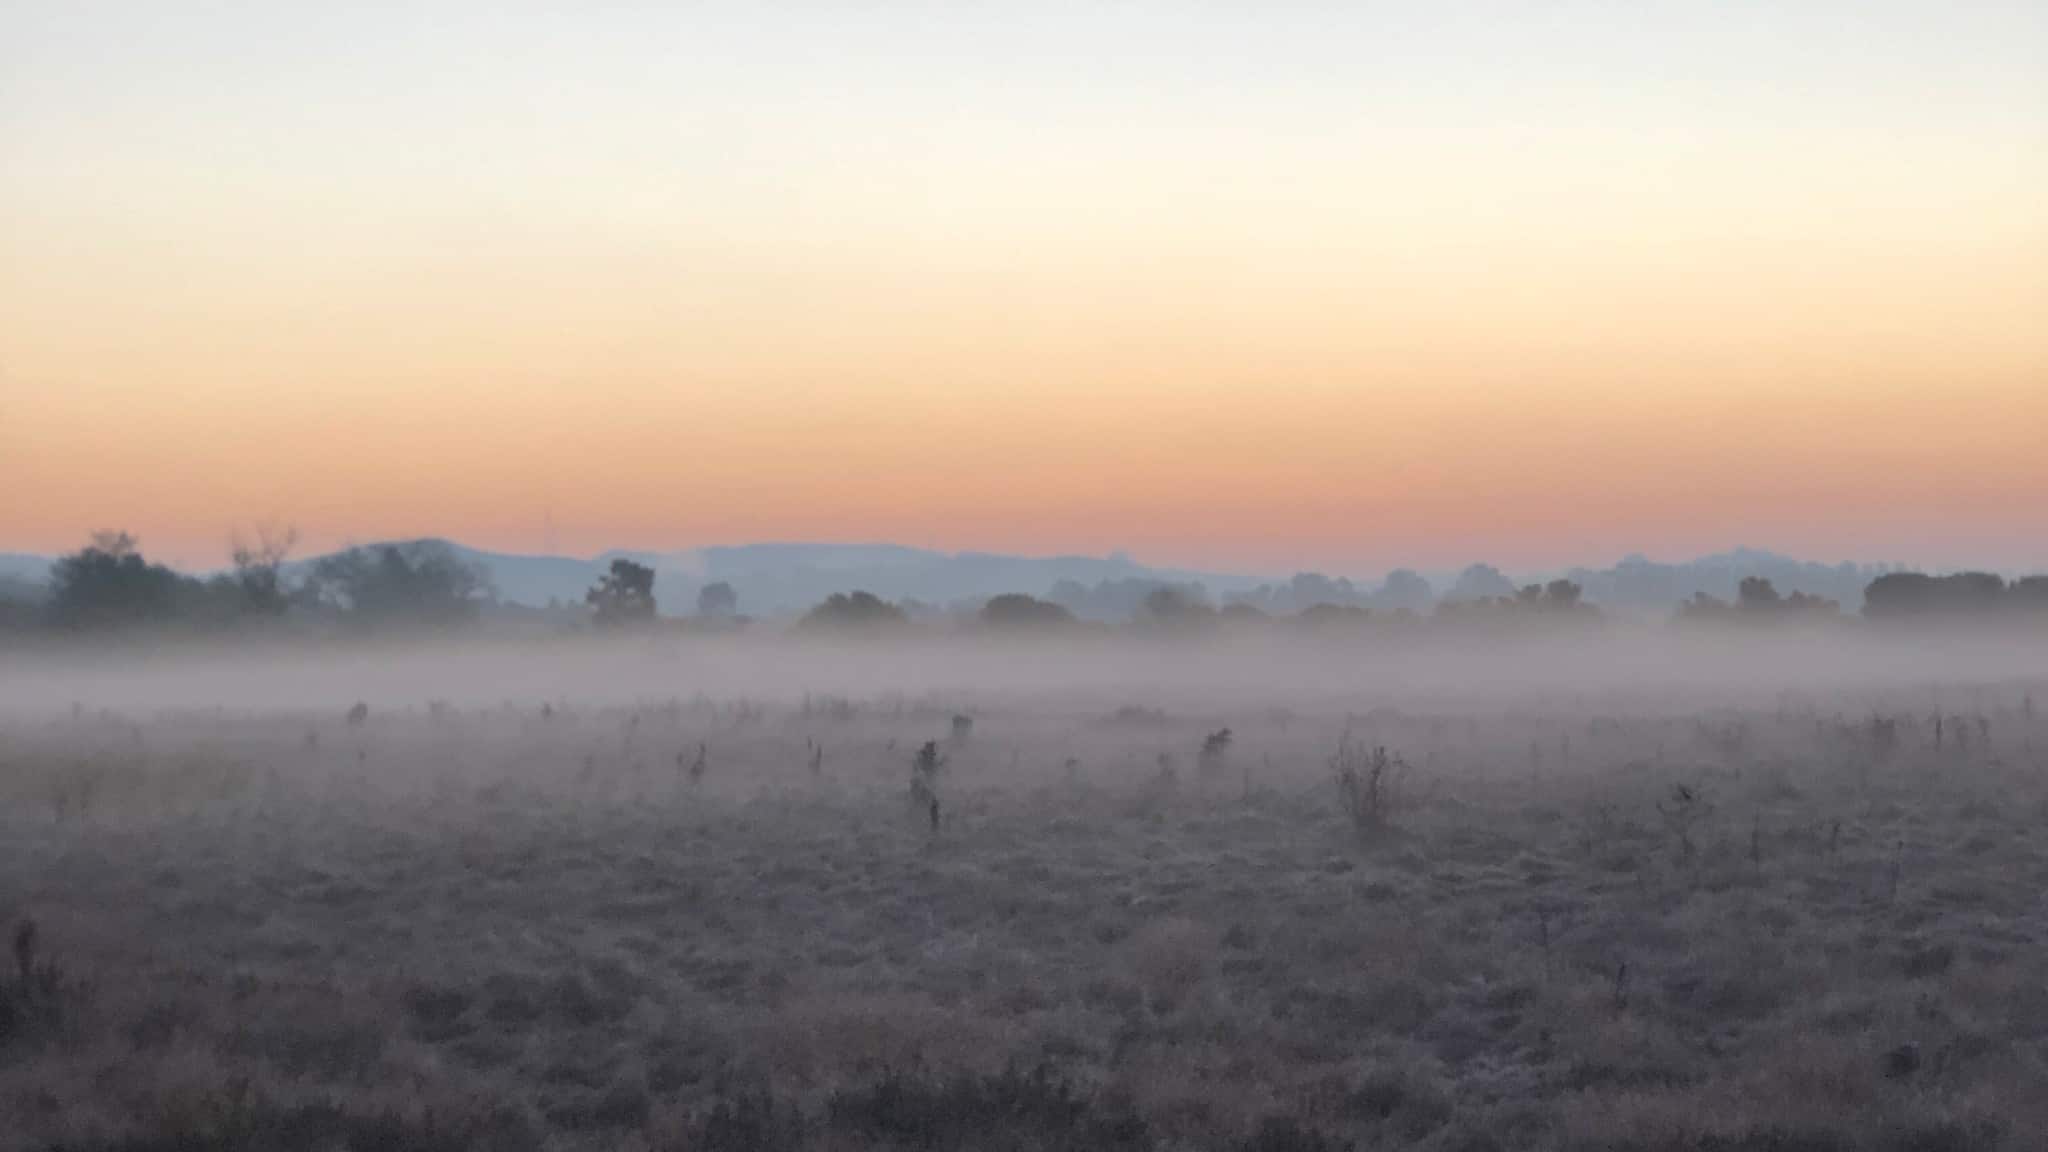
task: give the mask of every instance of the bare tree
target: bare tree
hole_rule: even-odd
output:
[[[281,614],[287,606],[287,598],[282,582],[282,567],[297,545],[299,537],[296,527],[267,523],[256,526],[252,541],[238,530],[231,536],[231,556],[235,583],[240,592],[245,611],[261,614]]]

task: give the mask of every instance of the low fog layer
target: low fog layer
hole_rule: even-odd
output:
[[[1876,705],[1917,707],[1953,704],[1975,684],[2048,680],[2048,648],[2037,635],[1975,632],[1716,633],[1620,628],[1502,638],[1247,635],[1190,637],[1086,635],[1047,639],[915,634],[816,638],[793,634],[520,639],[486,636],[428,642],[234,648],[120,646],[45,650],[0,655],[0,710],[22,714],[80,707],[128,712],[195,709],[341,711],[359,700],[379,709],[421,708],[434,700],[465,708],[548,703],[619,705],[704,697],[790,703],[809,695],[935,699],[962,706],[1010,699],[1085,711],[1134,703],[1348,710],[1379,705],[1590,704],[1624,707],[1683,696],[1687,704],[1765,705],[1787,698],[1852,697]]]

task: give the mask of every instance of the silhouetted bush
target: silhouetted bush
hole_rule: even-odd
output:
[[[739,603],[737,594],[731,584],[723,581],[718,581],[706,585],[699,591],[697,599],[697,614],[701,617],[716,619],[732,619],[739,615]]]
[[[1368,751],[1363,743],[1355,741],[1347,733],[1328,763],[1339,792],[1340,804],[1346,816],[1361,835],[1375,834],[1386,826],[1398,801],[1397,792],[1407,774],[1407,765],[1400,758],[1391,756],[1383,746],[1375,746]]]
[[[1156,631],[1181,632],[1199,629],[1216,623],[1219,615],[1197,589],[1174,585],[1160,585],[1147,594],[1133,623],[1139,628]]]
[[[1019,630],[1040,630],[1066,627],[1077,622],[1073,613],[1061,605],[1020,593],[1007,593],[990,598],[977,613],[980,623],[991,627]]]
[[[62,1030],[76,1007],[87,995],[83,985],[67,976],[57,964],[39,957],[39,929],[32,919],[18,923],[12,941],[14,971],[11,978],[0,979],[0,1049],[16,1041],[43,1038]]]
[[[901,625],[908,622],[908,616],[903,609],[865,591],[857,590],[851,593],[835,593],[809,611],[799,622],[799,627],[814,630],[860,629]]]

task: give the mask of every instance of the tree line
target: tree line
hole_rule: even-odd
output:
[[[295,575],[286,569],[297,535],[289,530],[260,531],[253,542],[236,542],[228,569],[206,577],[188,575],[145,557],[135,536],[124,531],[95,533],[84,548],[56,560],[40,602],[24,606],[18,598],[9,622],[71,632],[150,628],[221,631],[266,627],[293,617],[380,628],[454,625],[474,620],[492,595],[488,574],[438,541],[418,541],[351,548],[305,564]]]
[[[1989,623],[2029,619],[2048,619],[2048,576],[2034,575],[2009,581],[1993,573],[1967,572],[1939,576],[1905,571],[1882,574],[1865,585],[1860,617],[1883,624],[1980,622]],[[1766,578],[1744,578],[1733,603],[1700,593],[1680,607],[1679,618],[1686,621],[1759,623],[1842,619],[1839,605],[1833,600],[1797,592],[1782,597]]]
[[[497,603],[488,572],[442,541],[425,540],[354,547],[296,565],[288,562],[298,537],[288,530],[270,530],[234,544],[228,569],[208,576],[191,576],[147,559],[129,532],[96,532],[84,547],[56,561],[40,599],[0,594],[0,628],[87,632],[156,627],[208,631],[271,627],[287,620],[344,629],[409,631],[462,626],[495,611],[519,611]],[[897,627],[936,617],[1005,632],[1056,632],[1117,618],[1140,632],[1190,632],[1213,626],[1281,620],[1316,630],[1340,629],[1372,619],[1473,626],[1594,621],[1602,615],[1575,580],[1516,586],[1488,566],[1474,565],[1461,574],[1454,596],[1432,604],[1426,581],[1403,571],[1369,594],[1346,581],[1308,572],[1215,605],[1200,585],[1135,579],[1105,581],[1091,588],[1063,580],[1044,598],[1014,591],[950,612],[857,590],[830,595],[796,621],[800,631],[825,632]],[[2008,580],[1991,573],[1967,572],[1941,576],[1890,570],[1865,585],[1860,617],[1874,623],[2048,620],[2048,575]],[[1849,620],[1835,600],[1798,591],[1782,596],[1767,577],[1744,577],[1733,601],[1699,592],[1678,607],[1673,618],[1685,625],[1779,625]],[[652,627],[662,620],[652,566],[617,557],[587,592],[575,622],[610,631]],[[700,621],[742,621],[736,590],[721,581],[700,589],[695,612]]]
[[[442,540],[420,540],[353,547],[297,564],[290,563],[297,533],[270,528],[233,544],[228,569],[206,576],[188,575],[145,556],[136,537],[125,531],[94,532],[85,546],[54,561],[46,588],[17,585],[0,588],[0,630],[66,633],[154,630],[212,633],[273,629],[293,625],[373,632],[406,632],[461,627],[496,613],[513,614],[523,611],[498,602],[488,571]],[[628,627],[657,619],[653,568],[619,558],[586,594],[584,620],[598,627]],[[700,617],[722,620],[738,618],[738,597],[729,583],[704,586],[696,600]]]

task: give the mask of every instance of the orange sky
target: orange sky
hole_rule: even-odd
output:
[[[1405,85],[1322,49],[1314,19],[1236,29],[1209,15],[1173,25],[1172,43],[1106,70],[1071,37],[1144,31],[1047,16],[1038,56],[960,63],[972,30],[850,27],[876,54],[834,56],[827,12],[767,28],[730,13],[669,43],[649,28],[509,22],[402,36],[373,20],[331,27],[92,24],[54,15],[0,17],[0,135],[0,549],[55,551],[115,525],[187,564],[215,561],[237,524],[296,522],[311,544],[429,532],[512,550],[672,547],[766,539],[870,539],[1029,552],[1130,550],[1144,559],[1271,569],[1589,562],[1758,544],[1823,557],[2048,565],[2048,75],[2041,16],[2018,8],[1952,25],[1930,4],[1843,29],[1823,21],[1749,31],[1646,23],[1604,49],[1568,28],[1406,29]],[[1435,49],[1460,85],[1417,62]]]

